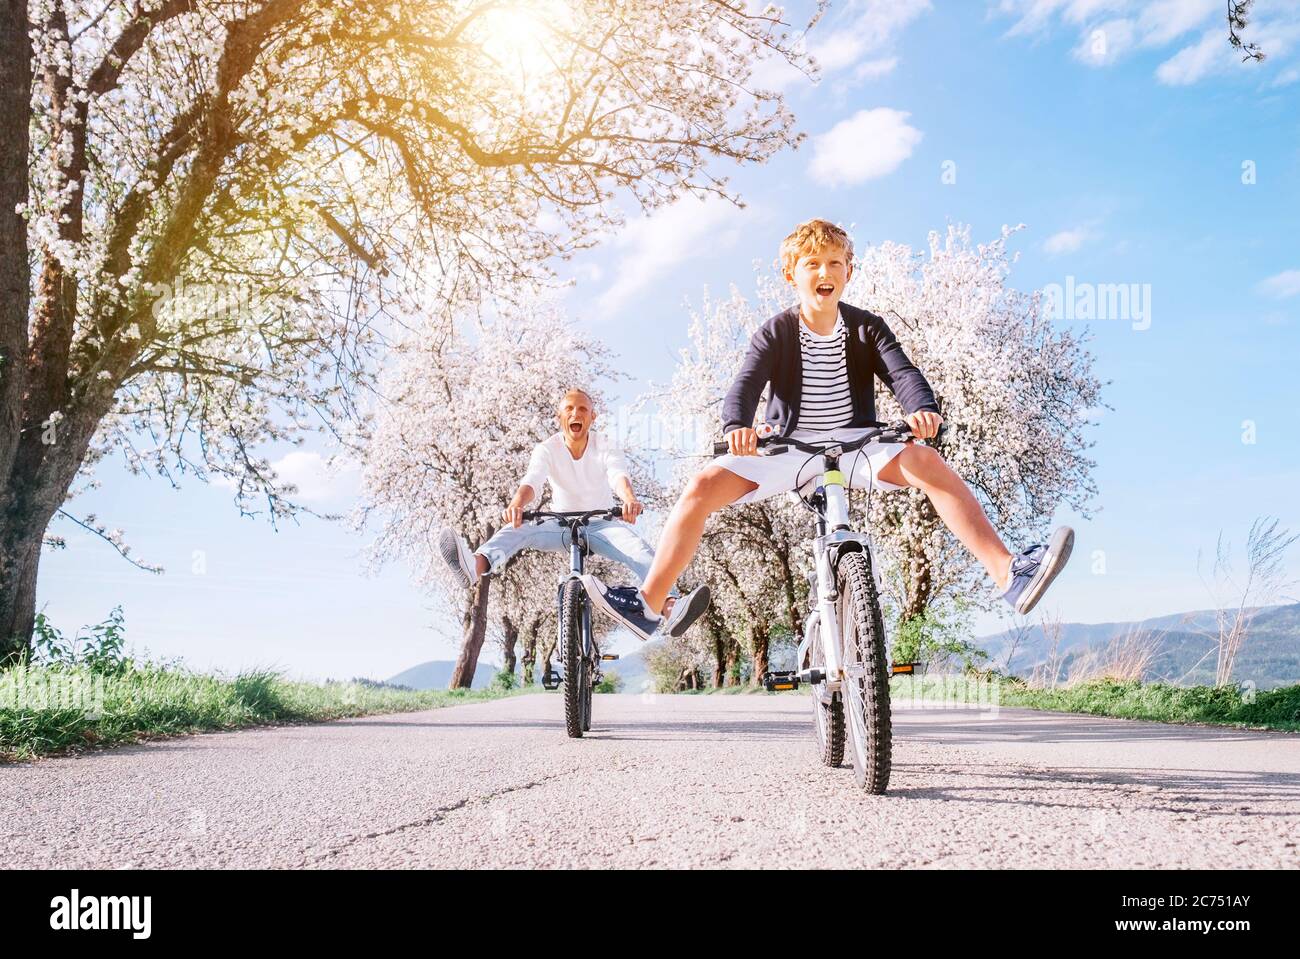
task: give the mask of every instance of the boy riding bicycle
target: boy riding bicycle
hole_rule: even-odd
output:
[[[899,400],[915,438],[936,437],[943,421],[931,387],[879,316],[839,301],[852,273],[853,244],[846,232],[826,220],[814,219],[799,225],[780,245],[783,276],[798,294],[798,303],[769,320],[753,335],[745,361],[722,406],[728,454],[716,459],[689,482],[669,517],[653,563],[634,599],[626,587],[608,588],[592,575],[583,578],[592,601],[636,634],[646,636],[658,628],[668,590],[694,557],[708,516],[727,505],[760,501],[796,488],[807,457],[792,449],[779,455],[757,456],[758,434],[750,425],[762,390],[771,385],[765,420],[776,434],[803,442],[861,439],[875,422],[874,377],[881,379]],[[968,487],[933,448],[908,442],[870,444],[852,458],[849,487],[889,490],[912,486],[925,492],[943,522],[982,564],[1006,601],[1021,615],[1030,611],[1069,559],[1074,531],[1060,526],[1050,541],[1013,554],[1004,545]],[[679,616],[668,633],[679,636],[689,624]]]
[[[644,508],[632,488],[623,452],[591,428],[596,418],[592,398],[580,388],[564,392],[556,412],[560,431],[534,447],[527,470],[503,515],[504,525],[473,553],[464,539],[447,527],[439,533],[439,551],[463,586],[472,587],[480,577],[500,570],[511,557],[525,548],[565,552],[569,547],[569,529],[553,518],[523,525],[523,513],[540,498],[544,483],[550,482],[552,493],[551,511],[564,512],[602,509],[609,506],[611,489],[622,503],[622,522],[595,518],[586,525],[586,535],[591,551],[627,566],[642,582],[653,562],[653,553],[643,539],[631,528]],[[708,602],[708,588],[702,588],[683,598],[680,610],[684,613]]]

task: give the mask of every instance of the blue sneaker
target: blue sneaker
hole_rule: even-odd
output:
[[[1010,570],[1011,575],[1008,587],[1001,595],[1018,615],[1026,615],[1033,609],[1047,588],[1064,567],[1072,551],[1074,536],[1073,530],[1068,527],[1059,527],[1055,532],[1049,544],[1033,546],[1013,557]]]
[[[662,623],[662,617],[648,615],[636,587],[629,586],[607,587],[597,578],[590,574],[585,574],[580,578],[593,606],[601,609],[621,625],[628,629],[643,640],[650,640]]]

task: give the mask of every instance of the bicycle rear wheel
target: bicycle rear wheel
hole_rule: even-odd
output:
[[[584,719],[584,689],[589,689],[588,676],[582,646],[582,624],[585,594],[579,581],[571,579],[564,584],[561,596],[560,621],[559,625],[564,674],[564,698],[566,729],[569,738],[580,738],[589,725]]]
[[[889,674],[886,661],[883,622],[869,555],[865,552],[852,552],[841,557],[837,570],[838,606],[845,676],[843,686],[848,738],[856,782],[862,789],[874,794],[883,794],[887,788],[891,767],[892,734],[889,694]]]
[[[810,686],[815,722],[815,731],[821,762],[826,766],[834,768],[842,765],[845,743],[845,721],[842,695],[838,692],[829,693],[829,702],[825,701],[825,683]],[[809,665],[814,668],[823,667],[825,659],[820,635],[820,628],[814,624],[809,646]]]

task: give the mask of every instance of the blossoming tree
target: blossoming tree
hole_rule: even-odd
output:
[[[372,385],[372,351],[400,319],[543,274],[545,261],[588,245],[618,219],[610,198],[621,189],[649,208],[686,193],[728,193],[707,160],[761,161],[798,139],[779,95],[751,89],[753,63],[773,55],[801,62],[795,38],[774,10],[732,0],[283,0],[13,0],[0,8],[0,374],[0,659],[19,655],[30,639],[41,541],[79,473],[115,449],[132,469],[229,479],[241,509],[285,516],[295,509],[259,448],[352,418],[359,392]]]
[[[502,513],[527,466],[532,447],[556,431],[555,411],[561,391],[575,384],[592,393],[599,414],[602,396],[594,384],[611,376],[606,348],[580,331],[558,311],[543,310],[499,320],[475,332],[451,323],[396,346],[396,364],[381,388],[385,398],[367,449],[358,519],[376,531],[368,553],[375,566],[399,558],[407,560],[416,582],[463,609],[464,640],[450,685],[469,687],[486,633],[491,577],[483,577],[468,595],[454,583],[436,548],[437,533],[445,526],[457,530],[475,550],[500,526]]]

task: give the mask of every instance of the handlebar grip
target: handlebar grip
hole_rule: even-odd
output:
[[[713,455],[718,456],[727,454],[730,452],[728,442],[724,440],[720,441],[715,441],[713,444]]]

